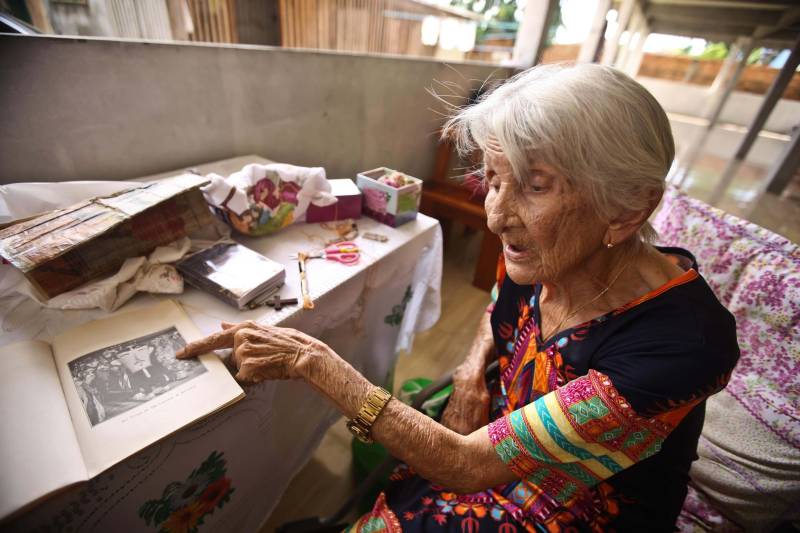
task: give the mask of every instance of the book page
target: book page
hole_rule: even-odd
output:
[[[241,398],[244,394],[221,360],[213,352],[194,359],[180,361],[175,358],[174,351],[203,336],[178,304],[172,301],[165,301],[154,306],[133,311],[118,313],[108,318],[88,323],[59,335],[52,344],[55,361],[88,474],[91,478],[129,456],[181,428]]]
[[[49,344],[39,341],[26,341],[0,348],[0,428],[0,464],[3,480],[0,490],[0,520],[51,493],[70,485],[87,479],[87,475]]]

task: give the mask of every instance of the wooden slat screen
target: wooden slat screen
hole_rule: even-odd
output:
[[[169,15],[165,0],[108,0],[108,10],[109,20],[115,35],[120,37],[168,40],[172,39]]]
[[[368,53],[388,53],[406,55],[433,56],[436,47],[424,46],[421,41],[422,16],[426,13],[413,3],[402,0],[280,0],[281,45],[285,47],[311,48]],[[399,13],[410,13],[411,17],[396,16]]]
[[[230,43],[238,42],[236,29],[235,0],[187,0],[194,31],[189,34],[189,40],[201,42]]]

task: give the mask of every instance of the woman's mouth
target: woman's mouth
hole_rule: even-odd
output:
[[[527,259],[533,254],[530,248],[527,248],[520,245],[510,244],[504,244],[504,254],[506,258],[512,261],[519,261]]]

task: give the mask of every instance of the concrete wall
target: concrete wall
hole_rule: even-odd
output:
[[[668,112],[673,112],[697,117],[701,117],[709,102],[710,87],[668,80],[644,77],[636,77],[638,81],[648,89]],[[765,96],[735,90],[729,98],[720,117],[720,121],[747,127],[751,124]],[[781,99],[776,106],[765,125],[765,129],[777,133],[790,134],[791,128],[800,124],[800,101]]]
[[[425,178],[433,168],[436,129],[442,121],[435,111],[443,108],[426,90],[438,81],[459,83],[466,90],[490,76],[505,77],[509,71],[486,65],[449,65],[431,60],[355,55],[249,46],[227,46],[0,35],[0,102],[4,113],[0,139],[0,183],[88,179],[125,179],[224,158],[251,153],[292,164],[325,166],[330,178],[353,177],[357,171],[385,165]]]
[[[734,131],[718,126],[723,123],[742,126],[745,132],[753,120],[765,96],[735,91],[730,96],[721,114],[718,125],[711,133],[704,147],[705,152],[723,159],[730,159],[744,136],[744,131]],[[643,84],[656,98],[666,111],[694,117],[703,117],[709,103],[709,88],[680,82],[638,76],[637,81]],[[764,129],[771,132],[790,135],[793,127],[800,125],[800,101],[783,99],[777,103],[767,122]],[[789,140],[759,136],[746,158],[748,162],[768,169],[781,155]],[[686,144],[693,142],[705,127],[678,120],[671,120],[678,155]]]
[[[435,151],[434,136],[443,108],[426,90],[439,82],[454,82],[466,89],[489,77],[504,78],[509,71],[488,65],[446,64],[432,60],[382,56],[365,56],[251,46],[226,46],[54,37],[0,36],[0,102],[4,113],[0,139],[0,182],[94,179],[126,179],[249,153],[299,165],[323,165],[331,177],[352,177],[359,170],[385,165],[425,178],[432,170]],[[672,81],[639,78],[668,111],[699,117],[707,102],[707,88]],[[735,92],[722,116],[722,121],[747,126],[757,112],[762,96]],[[800,102],[781,100],[766,125],[769,130],[786,134],[800,119]],[[710,138],[706,151],[725,159],[731,156],[743,134],[718,129]],[[786,146],[784,141],[760,138],[747,160],[768,167]],[[673,131],[679,146],[692,140],[699,127],[673,121]]]
[[[755,142],[747,156],[746,161],[763,169],[769,169],[780,158],[784,149],[789,142],[761,136]],[[706,142],[703,152],[724,160],[732,158],[744,134],[739,132],[717,127],[711,133]],[[683,149],[688,145],[695,142],[704,127],[676,120],[671,120],[671,125],[676,147],[676,153],[679,158]]]

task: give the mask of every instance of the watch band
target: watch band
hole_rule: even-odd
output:
[[[354,436],[364,443],[372,443],[373,441],[370,436],[371,428],[380,413],[392,397],[391,393],[380,387],[375,387],[369,394],[356,417],[347,422],[347,427]]]

